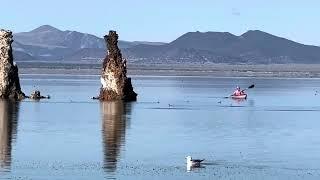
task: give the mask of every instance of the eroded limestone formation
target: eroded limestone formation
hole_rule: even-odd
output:
[[[13,63],[12,47],[11,45],[13,41],[12,31],[2,30],[1,28],[0,33],[0,98],[8,98],[18,100],[25,98],[25,95],[21,90],[18,73],[18,68],[14,62]]]
[[[99,99],[101,100],[110,101],[114,100],[135,101],[137,96],[137,95],[134,91],[131,82],[131,78],[127,78],[126,60],[122,58],[121,50],[118,47],[118,34],[114,31],[109,31],[109,34],[104,37],[107,47],[107,54],[105,59],[104,59],[101,77],[101,81],[102,85],[100,92]]]

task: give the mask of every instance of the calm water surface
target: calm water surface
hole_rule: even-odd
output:
[[[24,75],[22,81],[22,87],[27,94],[37,87],[44,95],[49,94],[53,97],[49,100],[34,101],[26,100],[19,103],[0,101],[0,179],[159,179],[320,179],[320,104],[320,83],[320,79],[241,79],[198,77],[134,77],[133,82],[138,95],[138,101],[133,103],[109,102],[102,103],[89,99],[97,94],[100,86],[97,76],[54,76]],[[244,101],[237,101],[223,97],[231,93],[237,84],[244,88],[255,83],[256,88],[248,90],[249,98]],[[187,172],[185,161],[187,155],[206,159],[204,167]]]

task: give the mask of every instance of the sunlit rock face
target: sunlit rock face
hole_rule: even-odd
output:
[[[114,100],[135,101],[137,96],[137,95],[134,91],[131,82],[131,78],[127,78],[126,60],[122,58],[121,50],[118,47],[118,34],[114,31],[109,31],[109,34],[104,37],[107,45],[107,54],[105,59],[104,59],[101,77],[101,82],[102,86],[100,90],[99,100],[110,101]]]
[[[12,31],[2,30],[1,28],[0,33],[0,98],[7,98],[19,100],[24,98],[25,96],[23,92],[21,90],[18,73],[18,68],[14,62],[13,63],[12,47],[11,45],[13,41]]]

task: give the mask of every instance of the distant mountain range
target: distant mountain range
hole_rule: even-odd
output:
[[[137,41],[133,42],[125,41],[119,41],[119,45],[129,62],[152,63],[236,63],[257,64],[302,63],[320,63],[320,47],[300,44],[290,40],[272,35],[261,31],[256,30],[254,31],[249,31],[239,36],[234,35],[226,32],[188,32],[170,43],[152,42]],[[13,46],[15,59],[17,61],[66,61],[89,62],[97,62],[104,58],[105,54],[105,43],[103,39],[89,34],[72,31],[63,31],[48,25],[44,25],[29,32],[15,33]]]
[[[15,59],[18,61],[34,60],[45,61],[57,61],[80,60],[95,60],[103,58],[105,54],[106,45],[104,39],[89,34],[72,31],[62,31],[56,28],[49,25],[43,25],[29,32],[25,32],[19,33],[14,34],[14,41],[13,46]],[[140,44],[153,45],[161,45],[165,43],[141,42],[137,41],[133,42],[123,41],[119,41],[119,46],[122,48],[129,48]]]

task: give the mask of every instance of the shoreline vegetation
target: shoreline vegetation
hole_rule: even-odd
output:
[[[320,78],[320,64],[259,64],[253,65],[239,64],[235,65],[225,64],[136,64],[128,63],[128,75],[165,76],[202,76],[225,77],[255,77],[278,78]],[[78,75],[100,75],[102,65],[99,63],[51,63],[27,62],[17,62],[19,68],[19,72],[21,75],[28,74],[55,74]]]

